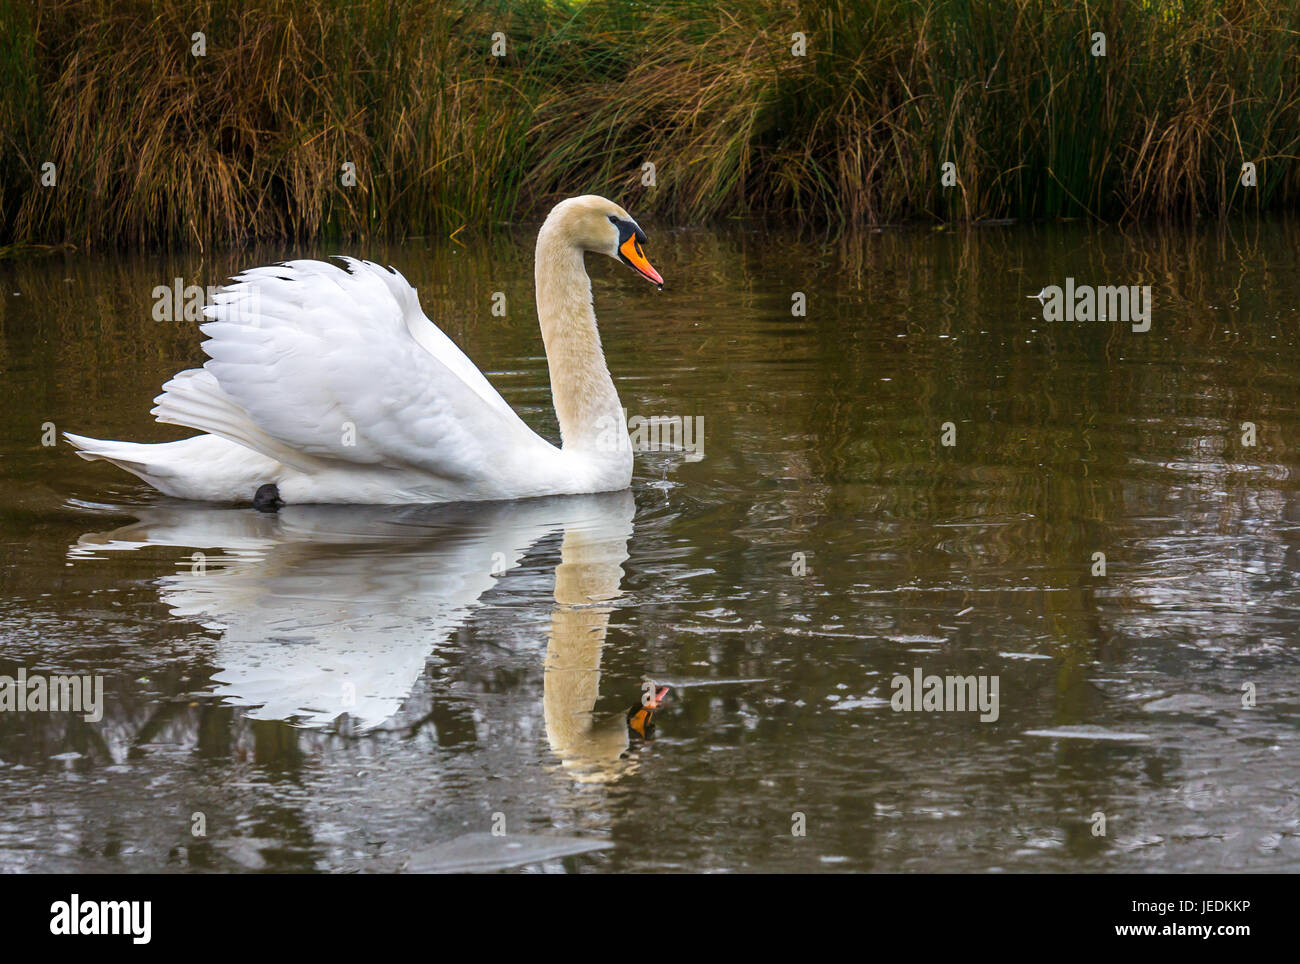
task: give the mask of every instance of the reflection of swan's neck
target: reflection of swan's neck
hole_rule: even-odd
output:
[[[598,334],[590,284],[583,262],[583,252],[566,239],[559,225],[549,220],[539,232],[536,250],[535,271],[537,309],[548,362],[553,397],[564,449],[588,452],[610,452],[610,440],[620,440],[623,422],[620,401],[608,370]]]
[[[609,768],[628,747],[627,727],[622,715],[597,723],[592,716],[599,695],[600,665],[612,607],[591,605],[593,601],[612,599],[620,594],[621,563],[626,557],[626,532],[615,537],[593,538],[570,529],[565,535],[561,552],[562,561],[556,568],[555,606],[547,652],[544,682],[544,714],[549,743],[565,764],[583,771],[580,780],[608,780],[618,774]]]
[[[564,759],[585,756],[614,759],[626,748],[628,741],[625,724],[614,728],[605,740],[602,727],[595,726],[593,714],[599,694],[601,656],[612,610],[608,607],[573,608],[560,605],[553,612],[544,679],[544,713],[549,737],[554,750]],[[608,753],[602,749],[608,742]]]

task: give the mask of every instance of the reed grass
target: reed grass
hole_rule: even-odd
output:
[[[1289,0],[1002,0],[667,0],[645,5],[616,0],[467,0],[334,3],[327,0],[0,0],[0,245],[230,244],[254,240],[425,235],[535,218],[559,197],[592,191],[618,198],[641,218],[685,223],[727,217],[763,217],[838,227],[914,219],[1219,217],[1234,211],[1294,208],[1300,192],[1300,8]],[[1239,183],[1244,161],[1257,164],[1258,186]],[[55,164],[57,186],[40,186],[41,164]],[[1097,30],[1106,33],[1106,57],[1089,53]],[[807,35],[806,57],[790,52],[796,30]],[[190,54],[195,31],[206,34],[206,56]],[[956,186],[940,181],[944,162],[956,165]],[[489,52],[497,33],[505,35],[506,57]],[[343,164],[355,164],[356,186],[342,183]],[[644,184],[645,163],[655,164],[655,184]]]

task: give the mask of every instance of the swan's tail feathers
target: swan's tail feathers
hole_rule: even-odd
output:
[[[134,475],[164,494],[183,499],[228,502],[245,502],[252,499],[258,486],[277,478],[282,468],[278,463],[237,443],[209,434],[171,442],[143,443],[95,439],[64,432],[64,436],[77,450],[82,459],[106,461]]]
[[[74,446],[79,457],[89,461],[102,460],[107,461],[147,481],[149,444],[95,439],[64,432],[63,437]]]
[[[181,372],[163,385],[163,393],[154,399],[156,405],[151,411],[157,421],[197,429],[229,440],[291,467],[304,471],[311,471],[316,462],[311,456],[296,451],[268,435],[258,427],[240,405],[223,390],[214,375],[206,369],[190,369]]]
[[[78,456],[89,461],[104,460],[130,473],[164,494],[187,497],[185,492],[177,490],[175,474],[159,451],[162,445],[157,444],[95,439],[64,432],[63,436],[76,448]]]

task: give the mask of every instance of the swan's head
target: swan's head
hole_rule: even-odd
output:
[[[552,209],[542,229],[543,233],[556,231],[571,244],[581,250],[604,254],[624,263],[659,287],[663,286],[663,278],[647,260],[642,247],[647,241],[645,234],[624,208],[598,195],[586,195],[562,201]]]

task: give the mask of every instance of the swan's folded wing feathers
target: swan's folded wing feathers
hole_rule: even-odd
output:
[[[163,391],[156,399],[152,413],[159,422],[197,428],[210,434],[222,437],[274,459],[300,471],[309,472],[319,469],[319,461],[286,445],[262,431],[239,405],[225,393],[212,373],[204,368],[181,371],[163,386]]]
[[[397,275],[367,262],[351,262],[352,272],[324,262],[297,261],[243,272],[205,308],[204,347],[211,359],[205,364],[230,406],[245,413],[255,429],[236,440],[291,465],[293,455],[363,464],[404,464],[450,479],[472,479],[507,446],[521,444],[524,437],[540,443],[458,349],[451,347],[483,384],[469,384],[456,357],[440,358],[429,346],[447,338],[420,314],[420,319],[437,337],[412,333],[410,311],[419,311],[415,292]],[[227,433],[232,432],[232,413],[216,411],[211,418]],[[179,398],[171,415],[193,416]],[[200,416],[184,424],[211,431]],[[165,392],[159,407],[167,410]]]

